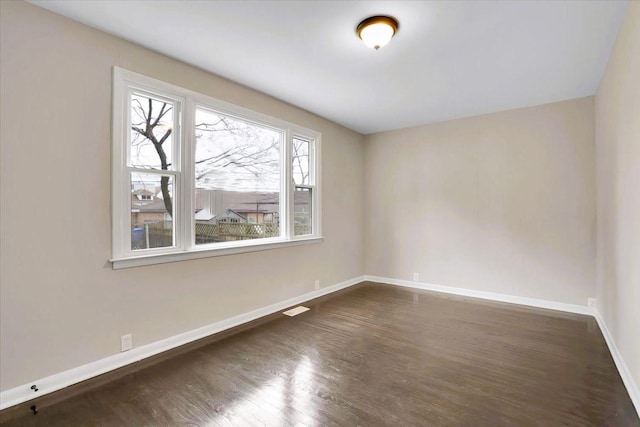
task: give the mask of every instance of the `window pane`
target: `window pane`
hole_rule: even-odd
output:
[[[173,216],[173,177],[156,174],[146,174],[134,172],[131,175],[131,250],[138,250],[174,246],[174,238],[175,234]]]
[[[174,120],[174,105],[170,102],[158,100],[145,95],[134,93],[131,97],[131,138],[129,162],[132,167],[167,170],[174,169],[172,162],[172,152]]]
[[[306,185],[310,184],[309,171],[309,148],[310,142],[307,140],[296,138],[294,136],[292,143],[292,173],[295,186],[296,185]]]
[[[308,188],[296,188],[294,192],[294,236],[312,234],[312,190]]]
[[[195,191],[196,244],[241,240],[280,236],[279,220],[280,216],[280,150],[284,136],[282,132],[199,108],[196,111]]]

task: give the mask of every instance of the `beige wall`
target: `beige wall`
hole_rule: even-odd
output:
[[[630,2],[626,15],[595,98],[596,149],[597,155],[597,207],[598,229],[597,260],[597,289],[598,307],[636,383],[640,385],[640,181],[640,2]]]
[[[131,331],[136,347],[314,290],[314,279],[326,286],[363,275],[363,197],[363,136],[262,94],[22,2],[0,2],[0,6],[1,174],[1,240],[0,305],[1,320],[0,389],[3,390],[118,353],[120,336]],[[322,244],[113,271],[110,265],[110,166],[111,69],[115,65],[160,79],[323,132],[323,220],[325,240]]]
[[[369,135],[365,141],[365,224],[366,228],[365,267],[367,274],[412,281],[412,272],[418,272],[422,282],[584,305],[589,297],[595,297],[595,170],[593,124],[593,97]]]

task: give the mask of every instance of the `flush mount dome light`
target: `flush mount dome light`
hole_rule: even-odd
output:
[[[361,40],[368,46],[377,50],[389,43],[389,42],[398,30],[398,24],[397,20],[389,16],[372,16],[362,21],[357,27],[356,33]]]

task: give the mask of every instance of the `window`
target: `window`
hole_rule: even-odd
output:
[[[114,71],[112,216],[113,220],[113,263],[116,268],[266,249],[286,245],[310,243],[321,239],[319,172],[320,134],[316,132],[116,67]]]
[[[313,212],[312,212],[315,183],[313,169],[314,162],[312,145],[314,141],[297,136],[292,139],[292,149],[293,151],[292,160],[294,191],[294,221],[295,225],[294,230],[294,235],[313,235]]]

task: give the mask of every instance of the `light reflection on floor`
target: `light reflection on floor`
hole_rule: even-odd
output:
[[[276,374],[260,388],[233,403],[225,414],[220,414],[207,425],[207,427],[216,427],[222,425],[235,425],[233,421],[241,421],[245,423],[250,420],[257,425],[264,425],[266,421],[270,425],[300,425],[305,426],[314,424],[313,407],[312,398],[315,392],[310,385],[313,384],[315,370],[310,358],[303,355],[297,363],[293,372],[287,372],[280,375]]]

